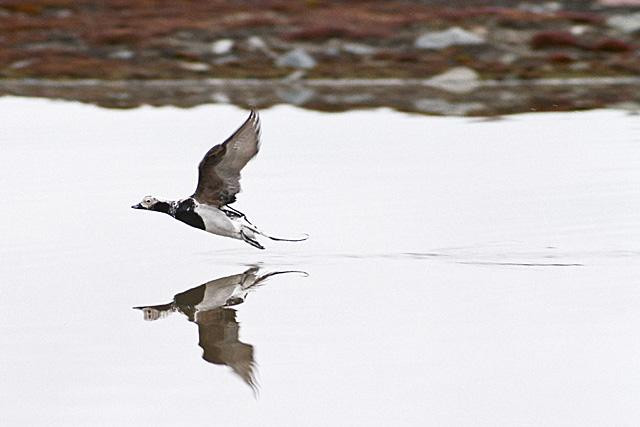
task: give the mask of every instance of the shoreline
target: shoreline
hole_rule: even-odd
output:
[[[298,85],[307,86],[339,86],[343,87],[358,86],[417,86],[438,87],[442,85],[430,79],[394,78],[344,78],[290,79],[231,78],[139,79],[99,79],[95,78],[81,79],[22,78],[0,78],[0,87],[14,85],[75,87],[80,86],[128,86],[132,85],[149,86],[183,86],[187,85],[210,86],[261,86],[265,85],[282,86]],[[474,85],[480,87],[493,87],[542,86],[607,85],[640,85],[640,76],[608,76],[604,77],[570,77],[522,79],[480,79],[472,81]],[[453,85],[467,83],[467,81],[452,79],[445,82]]]

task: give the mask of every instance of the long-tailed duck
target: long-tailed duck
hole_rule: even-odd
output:
[[[236,194],[240,192],[240,170],[259,152],[260,138],[260,122],[257,112],[252,110],[247,120],[224,142],[211,148],[200,162],[197,188],[192,196],[176,201],[163,201],[149,195],[131,208],[163,212],[191,226],[219,235],[242,240],[259,249],[265,249],[256,239],[257,235],[280,241],[299,241],[306,240],[308,236],[296,239],[284,239],[267,235],[250,222],[243,213],[229,206],[236,201]]]

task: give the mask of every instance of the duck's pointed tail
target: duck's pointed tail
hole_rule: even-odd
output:
[[[293,238],[288,238],[274,237],[256,229],[255,232],[260,235],[274,241],[280,241],[297,242],[304,241],[308,239],[309,235],[305,233],[303,237]]]
[[[259,230],[256,226],[252,225],[250,226],[246,225],[242,228],[245,228],[256,234],[260,235],[274,241],[279,241],[298,242],[307,240],[309,237],[309,235],[305,233],[302,237],[292,238],[284,238],[272,236],[265,233]]]

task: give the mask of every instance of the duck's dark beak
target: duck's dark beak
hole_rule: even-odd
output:
[[[144,207],[139,203],[135,205],[130,206],[132,207],[130,208],[137,209],[144,209]]]

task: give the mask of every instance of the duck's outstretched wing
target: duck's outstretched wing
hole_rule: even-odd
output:
[[[259,152],[260,136],[260,123],[258,113],[252,110],[246,121],[224,142],[211,148],[205,155],[199,165],[199,175],[197,188],[193,196],[198,202],[219,207],[232,203],[236,200],[235,195],[241,190],[240,183],[240,170]]]

